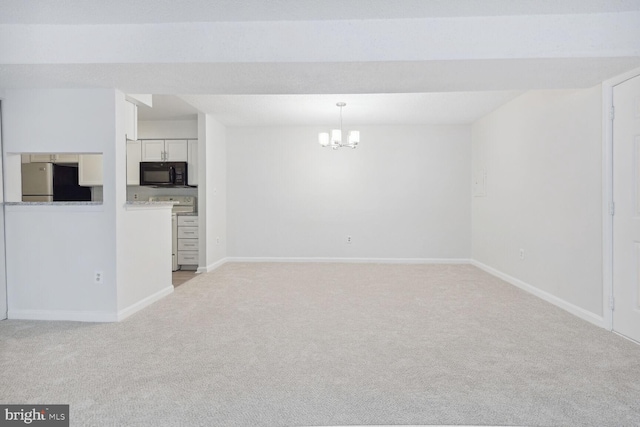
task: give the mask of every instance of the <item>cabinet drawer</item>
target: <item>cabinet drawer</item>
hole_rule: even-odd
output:
[[[198,217],[196,216],[183,216],[179,215],[178,218],[178,225],[181,226],[198,226]]]
[[[196,251],[179,251],[178,254],[178,264],[183,265],[197,265],[199,257],[198,256],[198,252]]]
[[[181,251],[198,251],[199,249],[198,239],[178,239],[178,250]]]
[[[198,236],[198,227],[196,226],[179,226],[178,229],[178,238],[197,238]]]

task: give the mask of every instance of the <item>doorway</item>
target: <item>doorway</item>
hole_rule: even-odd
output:
[[[7,307],[8,309],[7,295],[5,247],[5,216],[4,193],[4,153],[2,139],[2,102],[0,99],[0,320],[3,320],[7,318]]]
[[[640,76],[636,76],[613,87],[613,104],[614,108],[613,131],[613,203],[612,207],[613,219],[613,274],[612,327],[615,332],[640,343]]]

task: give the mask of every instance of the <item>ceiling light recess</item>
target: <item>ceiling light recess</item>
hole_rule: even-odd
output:
[[[355,149],[360,141],[360,132],[356,130],[349,131],[347,137],[347,141],[343,143],[342,108],[346,106],[345,102],[339,102],[335,105],[340,108],[340,128],[331,130],[331,133],[323,132],[319,133],[318,140],[322,147],[330,147],[335,150],[342,147],[347,147]]]

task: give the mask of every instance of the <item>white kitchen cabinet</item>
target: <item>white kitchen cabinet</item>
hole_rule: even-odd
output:
[[[78,163],[79,159],[77,154],[60,153],[62,154],[31,154],[29,157],[30,162],[70,163]],[[25,163],[25,161],[22,162]]]
[[[198,227],[196,226],[181,226],[179,220],[178,227],[178,238],[197,238],[198,236]]]
[[[127,101],[125,101],[125,115],[125,131],[127,140],[137,140],[137,105]]]
[[[177,253],[178,265],[199,265],[199,254],[198,219],[198,215],[178,215],[177,232],[178,242]]]
[[[50,154],[31,154],[30,157],[30,162],[34,163],[35,162],[52,162],[52,155]]]
[[[53,157],[53,162],[56,163],[78,163],[79,159],[79,155],[77,154],[54,154]]]
[[[188,159],[188,145],[187,140],[141,140],[142,146],[142,161],[161,161],[186,162]]]
[[[193,186],[198,186],[198,140],[188,140],[188,157],[187,161],[188,177],[188,185]]]
[[[141,140],[141,151],[142,161],[163,161],[164,159],[165,144],[164,140]]]
[[[165,140],[165,151],[166,155],[165,157],[166,161],[188,161],[188,145],[187,140]]]
[[[80,154],[78,163],[79,185],[84,186],[103,186],[103,154]]]
[[[141,141],[127,141],[127,185],[132,185],[136,186],[140,185],[140,173],[141,151]]]

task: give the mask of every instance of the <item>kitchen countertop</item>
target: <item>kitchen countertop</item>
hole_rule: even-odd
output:
[[[177,203],[176,202],[170,201],[128,201],[127,200],[126,205],[131,206],[147,206],[145,205],[152,206],[172,206]]]
[[[91,206],[102,205],[102,202],[80,201],[60,201],[54,202],[36,201],[34,202],[5,202],[4,204],[8,206],[35,206],[39,205],[48,206]]]

